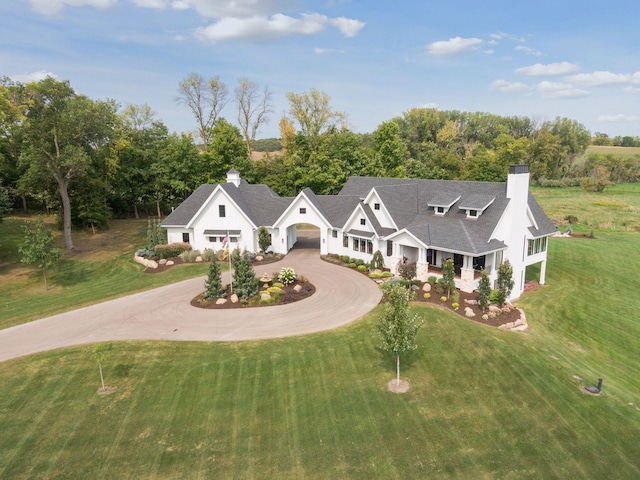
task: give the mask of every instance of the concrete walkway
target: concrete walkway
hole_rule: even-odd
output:
[[[315,295],[289,305],[225,310],[211,310],[192,307],[189,302],[204,289],[204,276],[16,326],[0,331],[0,361],[49,350],[76,345],[106,341],[135,340],[222,341],[256,340],[300,335],[333,329],[355,321],[373,309],[381,300],[381,293],[377,285],[360,273],[322,261],[319,257],[319,239],[316,231],[299,231],[296,247],[280,262],[254,268],[258,277],[265,272],[272,273],[284,266],[292,267],[297,273],[305,276],[316,288]],[[225,272],[222,283],[229,283],[229,273]]]

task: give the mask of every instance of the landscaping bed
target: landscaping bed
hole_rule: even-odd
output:
[[[349,262],[345,262],[346,258],[335,255],[322,256],[322,259],[331,263],[355,270],[367,276],[378,283],[394,278],[398,281],[411,285],[411,289],[416,293],[414,301],[420,303],[426,303],[447,309],[467,319],[489,326],[501,328],[509,328],[518,327],[515,322],[526,322],[520,310],[509,303],[501,308],[495,305],[489,305],[484,312],[478,304],[479,292],[466,293],[456,289],[455,293],[458,297],[457,302],[453,291],[450,298],[446,298],[446,293],[439,293],[436,286],[429,287],[427,282],[400,280],[392,275],[387,269],[379,272],[370,272],[363,261],[356,259],[349,259]]]
[[[272,296],[273,301],[265,302],[261,301],[261,296],[259,295],[248,301],[245,301],[240,299],[235,303],[229,300],[233,294],[229,288],[225,289],[227,302],[218,304],[215,299],[209,300],[204,299],[202,294],[195,297],[190,303],[194,307],[210,309],[229,309],[255,307],[260,307],[276,305],[283,305],[295,302],[309,297],[314,294],[316,290],[314,285],[308,282],[302,283],[298,282],[280,287],[283,293],[279,294],[276,298]],[[298,284],[301,288],[298,292],[295,288]],[[261,288],[261,293],[267,289]]]
[[[206,263],[209,261],[203,259],[199,262],[196,260],[190,261],[186,261],[179,256],[169,258],[165,259],[166,263],[158,263],[157,268],[148,267],[143,270],[143,273],[161,273],[177,265],[188,263]],[[251,261],[253,266],[257,267],[270,264],[278,261],[282,259],[284,255],[278,254],[269,254],[263,257],[259,256],[254,257]],[[223,263],[228,260],[219,260],[219,263]]]

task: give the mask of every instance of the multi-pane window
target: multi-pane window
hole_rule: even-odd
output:
[[[529,239],[528,242],[528,254],[529,256],[537,254],[541,252],[546,251],[547,245],[547,237],[541,237],[543,238]]]
[[[380,203],[374,203],[374,210],[380,210]]]
[[[306,209],[305,207],[301,207],[299,210],[299,213],[302,214],[306,214]]]
[[[347,247],[348,249],[349,243],[349,237],[347,235],[343,235],[343,247]]]
[[[336,230],[332,230],[332,236],[333,238],[337,238],[338,236],[338,231]]]
[[[387,242],[387,249],[386,256],[390,257],[393,256],[393,241],[389,240]]]
[[[364,218],[360,219],[360,225],[366,225],[366,220],[367,219]]]
[[[373,254],[373,242],[369,240],[368,242],[367,240],[367,253],[369,254]]]
[[[219,205],[219,217],[226,217],[226,209],[225,205]]]
[[[355,238],[353,238],[353,250],[355,251],[359,251],[359,239]]]
[[[189,243],[190,239],[189,238],[189,233],[187,232],[183,233],[182,234],[182,241],[185,243]]]

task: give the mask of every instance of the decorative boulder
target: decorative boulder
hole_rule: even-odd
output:
[[[261,300],[269,300],[271,299],[271,295],[268,293],[264,293],[262,294],[261,295]]]
[[[168,260],[166,263],[166,266],[172,266],[176,263],[172,260]]]
[[[227,299],[223,298],[218,298],[215,303],[218,305],[225,304],[227,301]]]
[[[471,299],[467,299],[463,300],[469,305],[478,305],[479,302],[477,300]]]
[[[235,293],[230,296],[230,301],[235,304],[236,303],[239,301],[239,297]]]
[[[263,256],[259,255],[258,254],[255,258],[255,261],[259,262],[263,260],[264,258]]]
[[[161,259],[158,261],[159,265],[165,265],[167,263],[167,259],[163,259],[165,258]]]
[[[472,318],[476,316],[476,315],[473,310],[473,309],[469,307],[465,307],[465,316],[469,318]]]
[[[422,288],[423,291],[426,292],[430,292],[432,288],[431,284],[427,283],[425,283]]]
[[[482,318],[484,321],[488,321],[489,320],[489,316],[488,314],[484,314],[483,313]]]
[[[302,290],[302,286],[300,285],[295,285],[295,288],[294,286],[293,290],[298,293],[299,292]]]

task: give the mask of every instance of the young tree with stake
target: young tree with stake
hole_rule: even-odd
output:
[[[389,281],[380,286],[384,294],[384,302],[382,314],[379,320],[378,331],[382,340],[381,345],[382,349],[396,355],[396,367],[397,371],[396,384],[400,385],[400,355],[417,349],[416,338],[419,329],[425,321],[417,315],[411,315],[409,311],[410,301],[415,294],[398,283]]]

